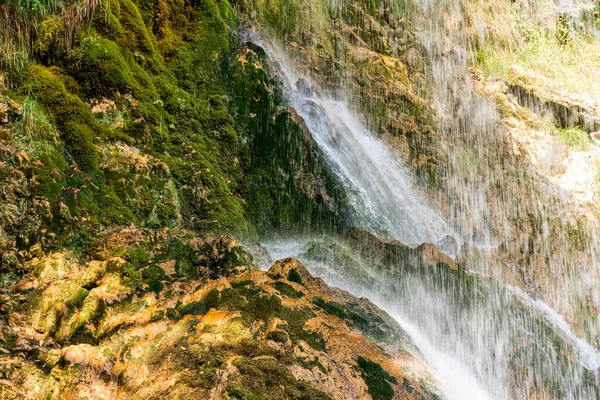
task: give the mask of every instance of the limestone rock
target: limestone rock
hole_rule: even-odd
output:
[[[199,251],[189,259],[216,270],[218,264],[233,265],[247,264],[247,268],[217,279],[182,275],[178,261],[160,238],[153,243],[143,241],[148,233],[123,230],[122,237],[116,232],[102,247],[103,260],[85,261],[63,253],[44,255],[34,261],[38,282],[32,295],[15,286],[12,298],[23,297],[23,317],[13,320],[11,334],[18,343],[28,343],[32,350],[42,354],[47,371],[9,347],[7,355],[16,367],[6,371],[0,384],[23,396],[73,395],[117,399],[157,396],[225,399],[240,393],[269,398],[352,399],[369,398],[374,382],[370,367],[385,371],[377,385],[390,389],[397,399],[435,399],[435,381],[425,373],[417,360],[402,348],[403,341],[374,341],[363,334],[365,327],[355,325],[350,315],[360,315],[361,320],[370,322],[369,332],[381,331],[382,338],[402,334],[396,323],[366,299],[357,299],[314,278],[297,259],[280,260],[266,272],[256,270],[251,259],[230,236],[202,239],[196,238],[187,245],[179,243],[178,248]],[[175,262],[175,273],[167,274],[153,264],[154,258],[164,265]],[[105,247],[107,243],[125,243],[129,240],[133,247]],[[47,351],[40,343],[52,343],[53,350]],[[0,323],[0,345],[6,336]],[[117,378],[123,385],[113,385]],[[232,251],[237,252],[231,264]]]

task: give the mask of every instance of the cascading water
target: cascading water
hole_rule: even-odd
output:
[[[381,141],[375,139],[344,102],[322,96],[309,79],[296,71],[277,47],[267,42],[261,43],[271,59],[277,62],[288,101],[303,119],[316,142],[345,186],[353,207],[355,224],[378,235],[409,244],[436,243],[450,235],[460,244],[491,250],[487,255],[480,251],[464,253],[461,259],[465,268],[476,271],[483,277],[410,265],[413,260],[400,260],[389,269],[356,255],[360,273],[347,274],[333,259],[321,258],[310,251],[320,239],[264,244],[274,258],[293,256],[300,258],[315,275],[358,296],[366,296],[395,318],[411,337],[440,383],[446,397],[452,399],[518,399],[540,398],[589,399],[600,398],[598,383],[599,352],[579,332],[598,332],[597,321],[585,320],[577,331],[557,312],[573,312],[577,299],[593,288],[598,250],[594,226],[582,228],[592,239],[583,252],[573,252],[571,234],[561,231],[570,225],[559,225],[558,219],[570,217],[569,206],[560,191],[543,181],[532,183],[538,176],[516,158],[507,154],[507,140],[500,128],[495,107],[477,95],[470,75],[466,40],[460,28],[465,22],[460,1],[446,0],[442,4],[425,2],[414,5],[413,16],[430,61],[429,80],[437,113],[442,116],[434,142],[447,157],[453,173],[445,182],[450,199],[449,217],[445,218],[412,181],[409,169],[389,151]],[[521,285],[538,300],[508,284],[503,275],[514,263],[525,273]],[[524,218],[534,226],[533,232],[518,226]],[[591,286],[581,279],[591,277]],[[344,248],[346,244],[328,244]],[[544,272],[537,271],[541,264]]]
[[[427,51],[430,68],[428,79],[438,114],[444,117],[432,142],[448,158],[450,174],[445,182],[451,209],[450,215],[465,242],[478,243],[480,247],[495,249],[502,245],[491,257],[465,257],[463,261],[468,267],[504,282],[508,273],[518,273],[520,283],[529,292],[541,297],[553,307],[575,319],[582,303],[590,302],[599,305],[595,285],[600,267],[599,261],[600,250],[595,217],[588,217],[576,210],[565,192],[553,185],[532,166],[519,159],[510,148],[514,145],[503,130],[496,107],[478,94],[470,69],[468,50],[470,46],[465,27],[469,25],[468,5],[461,1],[445,0],[441,2],[414,2],[413,19],[418,27],[420,39]],[[543,18],[557,12],[567,12],[577,18],[589,5],[590,1],[562,1],[558,2],[530,2],[523,6]],[[600,325],[593,318],[581,317],[578,321],[580,328],[591,339],[597,339]],[[478,35],[485,37],[485,26]]]
[[[376,233],[399,240],[408,244],[435,243],[452,234],[452,230],[442,217],[417,190],[406,167],[402,165],[402,161],[392,155],[382,142],[373,137],[344,102],[321,97],[306,77],[299,76],[284,59],[283,55],[273,46],[256,40],[267,50],[271,59],[278,61],[283,84],[289,103],[303,119],[319,147],[346,188],[353,211],[353,223]]]

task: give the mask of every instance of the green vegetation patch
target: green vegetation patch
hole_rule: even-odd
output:
[[[299,284],[303,284],[303,281],[301,276],[297,269],[293,268],[289,271],[287,279],[292,282],[298,283]]]
[[[291,286],[283,282],[275,282],[273,286],[281,293],[287,297],[296,299],[304,296],[304,292],[298,291]]]
[[[378,341],[388,341],[394,337],[392,330],[388,326],[381,318],[367,311],[357,303],[352,303],[345,305],[332,301],[327,302],[320,298],[313,301],[313,304],[322,309],[330,315],[334,315],[346,321],[352,327],[360,331],[364,335]]]
[[[348,316],[343,305],[339,303],[335,302],[325,302],[323,299],[319,298],[312,302],[318,307],[322,309],[330,315],[334,315],[345,320]]]
[[[397,380],[388,373],[378,364],[362,357],[359,357],[357,362],[364,380],[368,387],[368,392],[374,400],[391,400],[394,396],[395,393],[390,383],[398,384]]]
[[[578,151],[587,151],[591,146],[591,142],[588,133],[583,130],[579,127],[563,128],[553,127],[550,131],[552,135],[557,136],[563,144],[574,149]]]
[[[22,72],[20,79],[19,92],[33,95],[46,109],[52,117],[59,130],[61,138],[78,165],[84,172],[97,173],[99,156],[94,143],[94,137],[103,133],[101,127],[95,123],[90,110],[80,98],[69,91],[66,86],[69,82],[59,75],[54,74],[50,69],[37,65],[32,65]]]
[[[245,357],[234,361],[234,364],[238,369],[237,373],[229,378],[228,392],[231,397],[237,399],[300,399],[331,400],[330,396],[316,389],[306,382],[301,380],[297,380],[288,368],[283,365],[276,360],[266,358],[258,359],[251,359]]]
[[[16,335],[14,335],[10,333],[4,333],[2,339],[0,339],[0,349],[5,349],[10,351],[11,350],[16,347]]]
[[[269,332],[266,337],[269,340],[271,340],[278,343],[287,343],[288,339],[288,335],[285,331],[279,330],[275,330],[270,332]]]

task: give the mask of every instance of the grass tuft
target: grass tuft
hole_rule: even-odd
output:
[[[94,12],[103,0],[5,0],[0,6],[0,65],[7,67],[23,66],[31,55],[44,53],[51,48],[61,48],[69,50],[77,33],[84,23],[90,21]]]

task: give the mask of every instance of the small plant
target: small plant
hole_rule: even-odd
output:
[[[591,143],[587,133],[579,127],[559,128],[553,118],[543,118],[542,126],[543,130],[558,138],[562,144],[577,151],[585,151],[589,149]]]
[[[574,148],[580,151],[585,151],[589,149],[590,143],[588,138],[588,134],[579,127],[574,127],[570,128],[558,129],[557,128],[556,133],[566,145]]]
[[[557,19],[555,31],[555,35],[556,39],[561,46],[566,46],[572,44],[576,33],[574,29],[573,22],[573,18],[571,14],[566,12],[562,12],[556,17]]]

